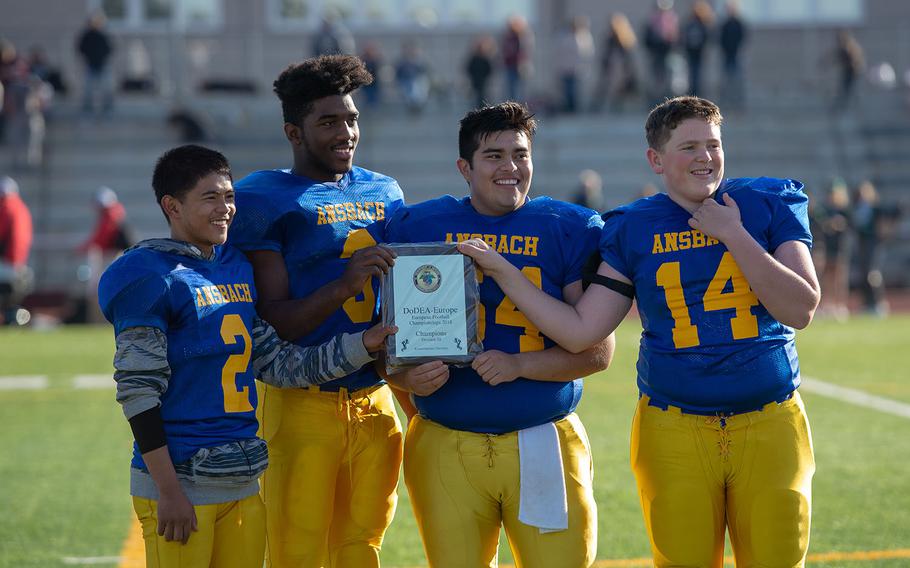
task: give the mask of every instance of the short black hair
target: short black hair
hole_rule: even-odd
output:
[[[480,145],[481,141],[492,133],[510,130],[514,130],[524,133],[530,142],[536,132],[537,121],[527,107],[520,103],[511,101],[507,101],[493,106],[486,106],[469,112],[461,119],[459,133],[459,156],[464,159],[470,164],[474,153]]]
[[[300,126],[304,117],[310,112],[314,101],[321,98],[334,95],[346,95],[365,85],[373,83],[373,77],[362,61],[357,56],[334,54],[315,57],[291,65],[284,69],[273,84],[273,89],[281,102],[284,121]]]
[[[157,202],[160,206],[164,196],[169,195],[180,200],[203,178],[213,173],[222,174],[233,181],[229,163],[225,156],[219,152],[197,145],[183,145],[167,151],[157,160],[152,179],[152,186],[154,190]]]
[[[700,118],[711,124],[721,126],[723,119],[719,107],[709,100],[694,96],[682,96],[666,100],[652,109],[646,121],[645,129],[648,146],[657,151],[662,151],[663,147],[670,139],[673,131],[681,122],[691,118]]]

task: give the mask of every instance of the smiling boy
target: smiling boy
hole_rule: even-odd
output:
[[[152,184],[160,207],[169,223],[170,238],[149,239],[126,251],[102,276],[98,290],[102,310],[115,329],[117,348],[114,361],[117,396],[135,437],[130,486],[134,508],[143,528],[149,568],[262,568],[265,542],[265,515],[257,480],[269,463],[265,442],[257,436],[255,378],[277,387],[307,387],[343,376],[374,358],[367,351],[376,351],[392,329],[376,326],[362,333],[340,335],[319,346],[304,348],[281,341],[274,330],[257,316],[254,307],[257,297],[251,267],[240,251],[222,246],[236,210],[229,164],[221,153],[191,144],[167,151],[156,163]]]
[[[373,79],[360,60],[352,56],[328,54],[286,67],[273,84],[282,106],[284,134],[292,150],[292,168],[257,171],[237,182],[238,217],[230,233],[230,242],[245,252],[253,265],[260,296],[257,309],[282,337],[302,345],[318,344],[340,332],[354,333],[368,328],[377,314],[378,277],[394,263],[394,254],[383,245],[385,220],[403,203],[403,194],[395,179],[352,164],[360,137],[359,114],[352,95]],[[402,449],[402,436],[392,392],[371,364],[316,388],[278,390],[265,386],[260,417],[273,462],[263,478],[263,494],[269,522],[268,561],[271,567],[350,566],[379,567],[382,538],[394,515]],[[405,376],[408,388],[430,393],[448,378],[448,368],[440,362],[424,364]]]
[[[436,567],[495,566],[500,529],[504,527],[518,567],[573,568],[591,565],[596,554],[597,530],[590,448],[584,428],[574,411],[582,395],[582,377],[606,368],[612,356],[613,337],[579,354],[568,353],[539,332],[491,279],[480,279],[480,329],[486,351],[477,357],[470,368],[452,368],[450,380],[430,395],[412,397],[420,414],[410,422],[405,443],[404,476],[430,565]],[[400,209],[387,225],[389,242],[460,241],[479,235],[503,253],[552,298],[573,302],[581,295],[581,267],[596,249],[602,223],[595,211],[544,197],[528,199],[533,174],[532,141],[537,122],[523,105],[510,102],[469,112],[461,121],[457,166],[471,193],[462,199],[446,196]]]
[[[720,111],[712,102],[695,97],[678,97],[655,107],[646,123],[648,165],[662,178],[667,191],[606,213],[600,247],[602,261],[592,284],[574,307],[542,293],[483,241],[474,240],[459,247],[473,257],[541,331],[572,352],[584,349],[616,329],[636,299],[643,327],[637,371],[640,396],[632,428],[631,459],[656,566],[723,566],[724,532],[728,529],[738,566],[802,566],[808,548],[812,482],[815,466],[808,423],[797,389],[800,379],[793,329],[808,326],[819,300],[819,287],[811,261],[806,196],[799,181],[769,178],[725,180]]]

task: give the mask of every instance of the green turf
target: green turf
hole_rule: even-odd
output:
[[[117,556],[131,518],[127,481],[131,435],[110,390],[78,391],[69,388],[71,375],[110,373],[113,348],[110,328],[73,327],[43,332],[0,329],[0,375],[41,374],[52,378],[49,391],[0,391],[0,480],[0,568],[61,566],[64,556]],[[910,451],[910,420],[804,392],[813,432],[818,470],[815,478],[811,553],[910,548],[910,504],[906,468]],[[648,549],[628,461],[628,435],[635,397],[634,376],[638,323],[630,320],[620,328],[616,358],[610,371],[589,379],[579,412],[588,430],[595,457],[595,486],[599,510],[599,559],[646,557]],[[894,317],[888,320],[856,319],[846,324],[820,320],[798,336],[802,371],[809,376],[910,403],[910,382],[904,381],[910,362],[910,317]],[[384,566],[394,568],[423,565],[422,551],[403,484],[398,512],[383,549]],[[910,565],[910,558],[861,562],[814,562],[811,566],[893,568]],[[511,560],[504,549],[501,560]]]

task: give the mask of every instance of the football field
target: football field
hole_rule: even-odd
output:
[[[47,331],[0,328],[0,568],[80,566],[139,566],[128,543],[134,520],[128,495],[128,468],[132,437],[115,399],[111,371],[113,337],[109,327],[68,327]],[[807,381],[801,392],[811,421],[817,462],[809,565],[815,567],[910,567],[910,316],[895,316],[885,320],[856,318],[844,323],[820,319],[797,336],[802,372]],[[596,468],[595,488],[599,511],[598,567],[648,566],[648,547],[629,463],[629,430],[636,397],[634,371],[639,329],[638,321],[628,321],[619,329],[617,353],[610,370],[587,379],[579,412],[591,438]],[[383,548],[383,567],[394,568],[423,567],[423,551],[402,482],[398,511]],[[499,558],[504,566],[512,561],[505,545]]]

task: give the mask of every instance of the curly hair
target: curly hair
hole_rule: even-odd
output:
[[[668,99],[654,108],[650,113],[645,124],[646,137],[649,147],[660,152],[672,136],[672,131],[684,121],[691,118],[702,118],[710,124],[721,126],[723,119],[719,107],[709,100],[693,96],[680,96],[672,99]]]
[[[289,65],[273,83],[273,89],[281,102],[284,121],[299,126],[303,119],[312,109],[312,105],[315,100],[332,95],[346,95],[365,85],[373,83],[373,76],[358,57],[347,55],[323,55]]]
[[[459,133],[459,153],[460,157],[471,163],[473,155],[479,146],[481,141],[492,133],[510,130],[514,130],[524,133],[530,142],[536,132],[537,121],[527,107],[517,102],[509,101],[492,106],[488,106],[470,111],[461,119]]]

